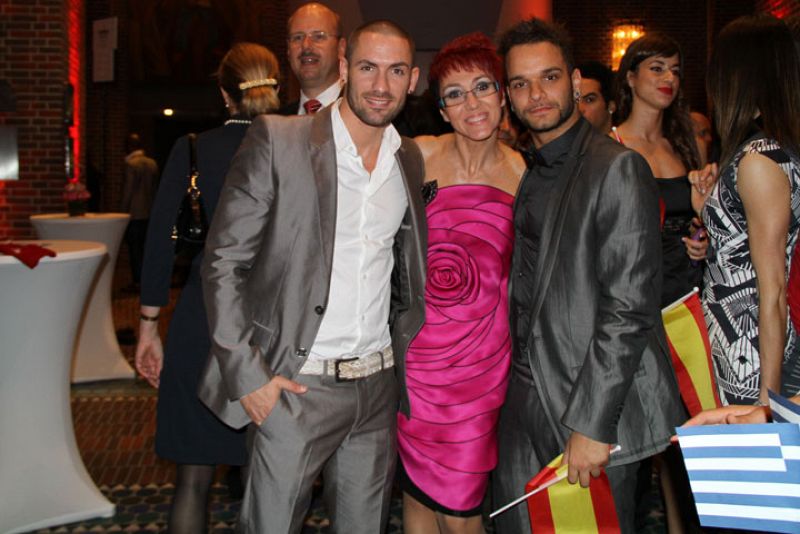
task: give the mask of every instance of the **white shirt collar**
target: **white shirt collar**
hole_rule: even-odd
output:
[[[337,152],[344,151],[349,153],[354,156],[358,156],[358,150],[341,116],[340,109],[342,100],[340,97],[332,106],[331,114],[334,142]],[[399,134],[391,123],[386,126],[383,132],[381,143],[380,154],[388,150],[388,154],[394,155],[400,147],[402,142]]]
[[[343,85],[341,80],[338,80],[322,92],[316,98],[322,105],[323,108],[333,103],[339,97]],[[298,107],[298,114],[301,115],[307,114],[303,105],[310,99],[301,89]]]

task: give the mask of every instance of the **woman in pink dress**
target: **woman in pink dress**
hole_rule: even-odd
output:
[[[425,196],[428,227],[428,267],[426,287],[426,322],[409,347],[406,364],[411,417],[398,414],[399,481],[404,493],[404,529],[406,533],[483,533],[481,507],[490,473],[497,463],[496,428],[499,410],[505,398],[511,354],[507,290],[513,239],[513,201],[525,164],[522,156],[497,139],[505,103],[501,62],[491,41],[479,32],[457,38],[443,47],[431,65],[429,81],[444,119],[452,125],[454,134],[416,138],[426,162]]]

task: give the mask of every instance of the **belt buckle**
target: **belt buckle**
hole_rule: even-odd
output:
[[[334,374],[335,382],[339,383],[342,382],[347,382],[357,380],[358,377],[348,378],[340,376],[340,364],[355,361],[360,358],[355,357],[353,358],[336,360],[334,364]]]

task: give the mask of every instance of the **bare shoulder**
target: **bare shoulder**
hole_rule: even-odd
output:
[[[446,141],[446,139],[450,134],[445,134],[441,136],[435,136],[427,135],[415,137],[414,140],[418,146],[426,162],[440,152]]]
[[[757,152],[752,152],[743,156],[739,163],[737,185],[743,200],[752,202],[756,199],[768,199],[772,201],[790,196],[790,185],[785,172],[776,162],[768,157]]]
[[[521,179],[522,176],[527,168],[526,163],[520,152],[519,152],[504,144],[501,144],[501,149],[508,162],[510,163],[511,168],[517,179]]]

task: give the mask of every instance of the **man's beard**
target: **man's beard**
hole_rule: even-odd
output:
[[[390,94],[386,93],[376,93],[372,92],[364,93],[364,95],[370,95],[383,98],[389,97],[398,105],[386,115],[381,115],[375,112],[371,112],[366,106],[362,106],[358,99],[349,86],[345,88],[345,92],[349,107],[360,121],[372,127],[384,127],[391,123],[401,111],[405,103],[405,98],[399,101]]]
[[[571,118],[575,110],[576,103],[572,98],[568,98],[565,106],[559,109],[559,118],[555,123],[545,126],[536,126],[530,123],[524,114],[517,114],[517,116],[524,125],[533,133],[545,133],[557,129]],[[570,96],[573,92],[571,89]]]

